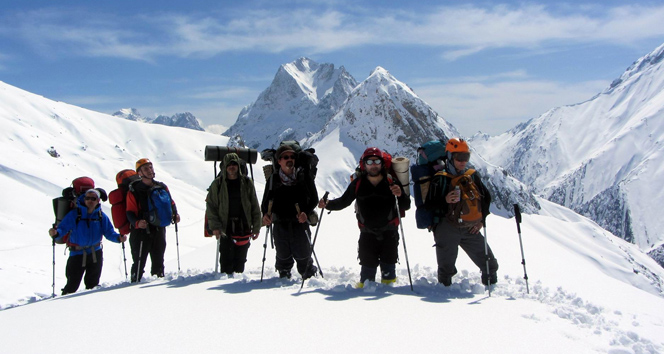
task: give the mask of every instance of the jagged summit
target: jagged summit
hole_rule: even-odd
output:
[[[237,120],[224,134],[234,138],[230,141],[243,141],[249,147],[261,149],[274,146],[283,140],[300,140],[320,131],[329,120],[339,109],[357,83],[355,79],[342,67],[335,69],[334,65],[326,63],[320,64],[308,58],[300,58],[292,62],[281,65],[269,87],[260,94],[256,101],[243,109],[240,113]]]

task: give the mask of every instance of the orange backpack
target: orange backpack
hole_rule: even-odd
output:
[[[463,175],[453,175],[443,171],[436,173],[436,175],[442,175],[451,178],[450,191],[459,188],[460,194],[460,201],[450,205],[448,212],[447,217],[451,222],[461,224],[474,224],[483,219],[481,202],[482,196],[477,186],[473,181],[472,175],[475,173],[475,169],[468,169]]]

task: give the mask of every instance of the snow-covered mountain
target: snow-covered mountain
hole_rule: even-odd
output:
[[[600,94],[583,103],[555,108],[499,136],[494,137],[478,136],[473,139],[473,145],[489,162],[503,167],[518,179],[531,186],[549,200],[559,203],[593,219],[606,229],[648,251],[661,254],[664,241],[664,220],[658,212],[664,193],[660,185],[664,184],[664,125],[664,44],[637,61]],[[664,257],[658,260],[664,266]]]
[[[223,135],[231,137],[231,143],[242,143],[247,146],[261,150],[272,147],[284,140],[301,140],[321,130],[324,126],[337,112],[352,90],[357,84],[356,80],[342,67],[335,69],[334,65],[326,63],[320,64],[308,58],[300,58],[292,62],[280,66],[270,86],[260,94],[256,101],[243,109],[240,113],[237,120]]]
[[[212,333],[222,318],[232,318],[235,324],[223,329],[223,348],[235,352],[336,353],[340,352],[423,353],[439,352],[570,353],[658,353],[663,351],[664,297],[662,293],[664,270],[635,246],[617,238],[588,219],[546,200],[541,201],[540,215],[524,215],[522,229],[530,286],[527,294],[514,220],[492,215],[487,220],[488,239],[500,265],[499,282],[488,297],[477,268],[461,251],[452,287],[437,285],[432,234],[416,229],[412,211],[407,212],[399,251],[398,278],[393,287],[369,282],[364,290],[352,287],[359,276],[356,250],[358,231],[353,208],[322,215],[315,251],[326,276],[308,279],[300,291],[300,279],[280,280],[274,269],[274,250],[266,246],[265,279],[260,282],[265,231],[250,249],[245,273],[231,278],[214,273],[216,240],[202,237],[205,191],[214,176],[213,163],[203,161],[204,145],[225,145],[228,138],[204,132],[126,121],[38,96],[0,82],[0,180],[4,188],[0,204],[0,335],[3,353],[40,353],[63,350],[69,353],[87,353],[95,347],[107,352],[128,351],[171,353],[219,351],[220,343]],[[76,177],[87,174],[106,190],[114,189],[116,171],[131,167],[140,156],[153,159],[158,179],[168,184],[182,219],[177,234],[172,226],[167,230],[166,277],[148,277],[138,285],[127,285],[121,245],[104,241],[104,264],[101,287],[50,299],[54,273],[56,291],[63,286],[67,255],[59,245],[54,249],[46,232],[52,223],[51,199]],[[320,192],[333,188],[331,172],[347,158],[355,159],[336,136],[329,134],[313,145],[323,156],[316,183]],[[76,329],[75,342],[63,340],[63,331],[53,329],[62,324]],[[137,316],[150,321],[135,334],[128,324]],[[410,290],[404,251],[406,241],[414,291]],[[256,189],[260,196],[266,186],[261,173],[256,173]],[[250,328],[257,328],[257,340],[241,340]],[[92,325],[76,325],[82,318],[101,319]],[[261,323],[278,324],[279,331],[260,327]],[[300,340],[303,329],[315,340]],[[381,333],[374,340],[358,333]],[[126,257],[131,265],[130,246],[126,245]],[[371,321],[361,319],[363,313],[371,314]],[[104,212],[110,213],[109,203],[103,203]],[[445,333],[445,341],[432,340]],[[52,147],[59,157],[48,154]],[[264,162],[259,160],[256,172]]]
[[[160,115],[154,118],[143,117],[136,108],[128,108],[126,109],[122,109],[112,114],[113,116],[133,121],[171,126],[175,127],[179,127],[201,131],[204,131],[196,117],[189,112],[175,114],[171,117]]]

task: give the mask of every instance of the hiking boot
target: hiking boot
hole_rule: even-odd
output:
[[[439,283],[443,284],[446,287],[448,287],[452,285],[452,277],[439,276],[438,279]]]
[[[303,276],[303,280],[305,280],[311,278],[311,277],[316,275],[318,271],[318,269],[316,266],[312,265],[310,265],[305,272]]]
[[[383,284],[390,285],[394,285],[396,282],[396,278],[392,278],[394,279],[381,279],[381,283]]]
[[[483,273],[481,277],[481,281],[483,285],[488,286],[490,280],[490,284],[496,284],[497,282],[497,274],[495,273],[490,274],[488,278],[484,273]]]
[[[279,270],[279,278],[291,279],[291,271],[289,270]]]

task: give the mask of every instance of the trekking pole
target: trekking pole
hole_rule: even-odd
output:
[[[219,271],[219,265],[220,260],[219,258],[220,254],[221,236],[222,235],[219,235],[217,241],[217,246],[215,254],[215,273],[218,273]]]
[[[179,243],[178,228],[178,224],[179,223],[175,222],[176,241],[177,256],[178,264],[178,275],[180,272],[180,262],[179,247]]]
[[[125,276],[125,280],[129,279],[128,278],[127,266],[126,261],[127,261],[126,257],[125,248],[125,244],[126,243],[122,242],[122,249],[124,262]]]
[[[518,204],[514,204],[514,209],[515,217],[518,233],[521,252],[522,259],[521,264],[522,262],[524,272],[524,276],[523,279],[524,279],[526,283],[527,293],[529,294],[528,276],[527,275],[526,268],[526,264],[522,242],[521,232],[520,225],[522,219],[520,211]]]
[[[484,226],[484,241],[485,251],[486,265],[487,285],[488,292],[489,298],[491,295],[491,282],[489,260],[490,260],[488,252],[488,246],[487,235],[486,226]]]
[[[403,230],[402,220],[401,218],[399,205],[398,198],[399,197],[395,196],[396,208],[397,214],[399,218],[399,224],[403,242],[404,248],[404,252],[406,260],[409,279],[411,291],[414,291],[413,287],[411,274],[407,250],[405,238],[405,234]]]
[[[325,208],[322,208],[320,214],[319,218],[314,237],[312,244],[312,254],[314,249],[320,225],[321,224]],[[327,201],[329,193],[327,190],[323,197],[323,200]],[[319,266],[319,270],[322,278],[324,278],[323,273],[321,268]]]
[[[310,256],[310,258],[312,254],[316,262],[318,269],[320,269],[320,265],[318,262],[318,260],[312,245],[312,241],[310,236],[310,232],[309,230],[305,230],[305,234],[307,237],[309,244],[311,248]],[[306,280],[304,276],[305,275],[306,275],[308,270],[310,266],[311,265],[307,264],[307,268],[305,270],[305,274],[303,274],[301,286],[300,290],[301,288],[302,290],[305,280]],[[298,203],[295,203],[295,206],[298,216],[301,212]],[[307,222],[308,224],[308,219]],[[321,275],[322,277],[322,272]]]
[[[53,297],[57,296],[55,294],[55,247],[56,243],[55,242],[55,238],[52,237],[52,245],[53,257],[53,261],[52,265],[53,269],[52,276],[53,274],[52,291],[52,297]]]
[[[135,277],[137,283],[140,282],[140,278],[139,275],[141,271],[141,264],[142,252],[143,240],[141,240],[139,247],[139,255],[138,260]]]
[[[263,246],[264,250],[262,262],[261,279],[260,281],[262,282],[263,278],[265,262],[266,260],[266,255],[267,245],[268,235],[269,233],[272,237],[271,232],[272,230],[271,225],[266,225],[266,229],[265,242]],[[270,216],[273,203],[273,200],[270,200],[268,204],[268,208],[267,215]],[[272,242],[272,248],[274,248],[274,244]],[[272,240],[271,236],[270,239]]]

